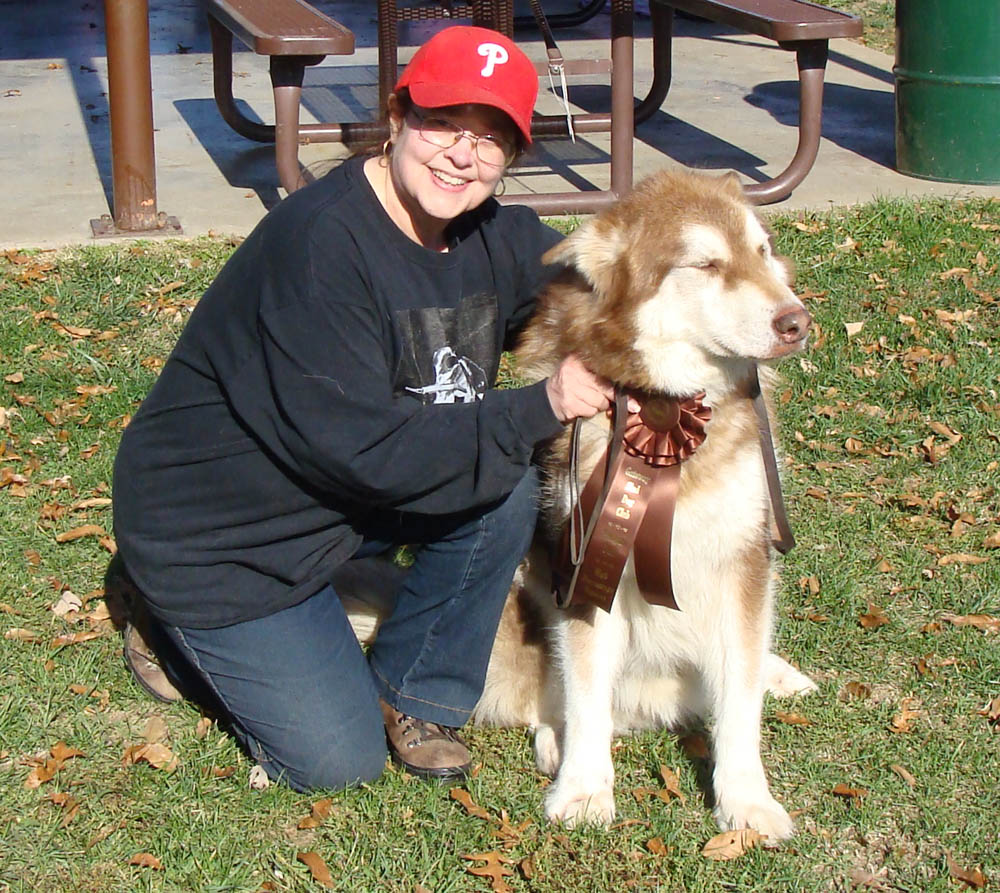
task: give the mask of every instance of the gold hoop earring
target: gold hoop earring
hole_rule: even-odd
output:
[[[498,183],[493,192],[493,197],[499,197],[504,195],[506,191],[506,183],[505,179],[501,178]]]
[[[391,153],[392,147],[392,142],[391,138],[386,139],[382,146],[382,153],[383,158],[388,159]]]

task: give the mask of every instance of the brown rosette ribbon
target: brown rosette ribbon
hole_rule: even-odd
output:
[[[622,437],[624,448],[611,471],[612,479],[602,506],[594,507],[604,486],[605,461],[599,462],[587,483],[580,500],[583,517],[589,518],[596,509],[601,513],[584,548],[581,564],[575,570],[564,605],[571,601],[592,603],[609,612],[629,553],[633,552],[638,586],[647,602],[677,609],[670,574],[670,548],[673,517],[679,485],[680,463],[691,456],[704,440],[712,409],[703,405],[704,392],[689,398],[646,397],[641,412],[627,416]]]
[[[655,467],[663,467],[677,464],[689,458],[705,440],[707,424],[711,417],[711,408],[702,404],[706,393],[702,392],[682,401],[675,398],[655,397],[648,399],[637,414],[630,413],[626,422],[624,437],[624,448],[629,455],[642,458],[646,464]]]

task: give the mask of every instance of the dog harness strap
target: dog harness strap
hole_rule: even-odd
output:
[[[773,518],[772,545],[781,554],[787,554],[796,544],[787,517],[769,422],[767,408],[761,392],[756,363],[752,364],[749,383],[749,393],[755,413]]]

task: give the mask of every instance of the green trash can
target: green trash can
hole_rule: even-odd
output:
[[[926,179],[971,184],[1000,184],[1000,0],[896,0],[896,63],[894,67],[896,114],[896,168],[902,173]]]

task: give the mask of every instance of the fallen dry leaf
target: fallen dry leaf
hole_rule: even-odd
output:
[[[468,792],[461,788],[456,787],[451,789],[449,793],[452,800],[455,800],[463,806],[468,814],[482,819],[489,820],[492,818],[489,812],[474,802]]]
[[[67,760],[77,757],[85,757],[84,753],[78,749],[70,747],[60,740],[50,748],[49,757],[43,760],[37,760],[37,764],[31,771],[25,781],[24,787],[28,789],[36,789],[53,778],[64,767]]]
[[[85,753],[77,748],[70,747],[60,740],[50,748],[50,753],[53,758],[63,762],[69,759],[79,757],[86,757]]]
[[[79,596],[78,596],[70,590],[64,590],[59,599],[51,607],[52,612],[57,616],[64,617],[72,612],[78,611],[83,608],[83,603]]]
[[[920,711],[911,706],[917,702],[912,698],[904,698],[901,704],[901,708],[900,713],[895,716],[890,725],[890,730],[896,733],[901,734],[909,733],[912,729],[912,721],[920,715]]]
[[[860,333],[864,326],[864,321],[860,322],[854,322],[844,323],[845,327],[846,333],[849,338],[854,336]]]
[[[95,385],[80,385],[75,388],[76,393],[87,396],[97,396],[112,393],[117,390],[117,386]]]
[[[808,726],[813,724],[813,722],[800,714],[791,712],[775,711],[775,718],[783,723],[791,725],[801,725]]]
[[[94,330],[84,327],[79,327],[66,324],[57,321],[52,323],[52,327],[61,334],[67,335],[74,339],[80,339],[92,336],[94,334]]]
[[[861,887],[867,887],[878,891],[897,890],[898,888],[888,886],[886,879],[887,872],[887,868],[883,867],[877,875],[864,869],[859,868],[855,868],[850,871],[848,875],[851,882],[852,888]]]
[[[128,819],[123,819],[118,822],[106,825],[97,831],[90,839],[86,845],[85,849],[89,849],[98,843],[104,840],[118,830],[125,828],[128,824]]]
[[[868,607],[868,612],[859,617],[859,624],[866,629],[874,629],[890,623],[890,619],[881,608],[873,603],[869,602]]]
[[[50,644],[52,648],[56,648],[83,643],[100,637],[105,634],[100,630],[91,630],[62,635],[53,638]]]
[[[658,789],[650,786],[644,786],[632,789],[632,794],[638,803],[644,803],[648,797],[657,795]]]
[[[977,711],[978,715],[986,717],[990,722],[997,724],[1000,720],[1000,696],[996,696],[981,710]]]
[[[508,866],[512,862],[504,857],[496,850],[487,853],[466,855],[462,853],[461,858],[470,861],[481,861],[486,864],[479,866],[467,866],[465,871],[476,876],[489,878],[491,883],[491,890],[495,893],[513,893],[512,889],[503,878],[512,876],[516,873]]]
[[[196,725],[195,734],[198,739],[204,739],[210,730],[212,725],[212,720],[206,716],[201,716]]]
[[[535,869],[534,856],[527,856],[518,863],[518,868],[525,879],[531,880],[535,873]]]
[[[80,809],[80,802],[65,792],[55,792],[44,798],[57,806],[66,810],[60,823],[60,827],[64,829],[76,816]]]
[[[5,639],[25,642],[35,644],[42,642],[43,638],[38,634],[28,629],[22,628],[10,628],[3,633]]]
[[[669,802],[671,797],[679,799],[682,805],[686,805],[686,798],[680,788],[679,778],[678,774],[666,766],[661,764],[660,769],[660,776],[664,784],[664,790],[657,795],[665,802]]]
[[[532,819],[527,819],[515,826],[510,824],[510,818],[506,810],[502,808],[499,821],[499,827],[492,829],[491,833],[500,839],[505,849],[509,849],[518,844],[520,841],[524,832],[532,823]]]
[[[975,889],[981,889],[986,885],[987,879],[981,870],[977,868],[971,870],[963,868],[956,863],[950,853],[946,853],[946,857],[949,873],[951,877],[966,884],[966,885]]]
[[[75,694],[86,696],[98,700],[98,708],[101,710],[106,710],[110,703],[110,693],[109,689],[103,689],[99,690],[90,685],[76,684],[70,684],[67,689]],[[84,709],[89,711],[89,708]]]
[[[168,729],[165,719],[159,715],[154,715],[148,720],[143,733],[144,740],[149,744],[155,744],[166,740],[168,733]]]
[[[660,856],[666,856],[668,853],[668,848],[660,837],[655,837],[647,841],[646,848],[655,855]]]
[[[764,838],[756,831],[752,829],[739,829],[720,833],[709,840],[702,849],[702,855],[716,861],[725,861],[738,858],[750,850],[760,845]]]
[[[864,700],[871,696],[871,685],[858,681],[851,681],[846,684],[842,690],[840,696],[840,700],[849,700],[853,699]]]
[[[869,794],[868,790],[861,788],[853,788],[843,783],[838,783],[830,792],[836,796],[848,799],[855,805],[859,805],[861,799]]]
[[[155,870],[164,870],[160,860],[148,852],[141,852],[133,855],[129,860],[128,864],[144,868],[149,868]]]
[[[889,767],[890,769],[902,778],[907,785],[913,789],[916,785],[916,778],[910,772],[900,765],[894,764]]]
[[[169,748],[161,743],[146,743],[128,747],[123,755],[122,764],[127,767],[141,762],[145,762],[157,769],[172,773],[177,767],[179,761]]]
[[[88,524],[64,532],[56,536],[56,542],[61,543],[66,543],[90,536],[94,536],[101,537],[106,535],[106,531],[102,528],[96,525]]]
[[[298,852],[296,859],[308,867],[312,876],[313,880],[325,887],[333,887],[333,881],[331,873],[324,860],[314,852]]]
[[[105,497],[95,497],[79,501],[70,506],[70,511],[80,511],[88,509],[108,506],[112,504],[112,499]]]
[[[940,614],[940,619],[957,626],[971,626],[989,633],[1000,633],[1000,618],[985,614],[980,614],[958,615],[948,612]]]
[[[799,577],[798,583],[799,587],[804,590],[808,588],[810,594],[814,596],[820,593],[821,587],[820,580],[816,575]]]
[[[981,556],[964,553],[952,553],[954,554],[941,555],[936,562],[938,566],[947,566],[955,564],[968,565],[984,564],[991,559],[987,556]]]
[[[55,761],[49,760],[43,764],[32,769],[25,781],[24,788],[31,790],[36,789],[53,778],[58,770],[63,766]]]
[[[311,806],[311,811],[309,815],[300,820],[296,827],[300,830],[305,830],[319,827],[322,822],[331,811],[333,804],[332,798],[324,798],[315,802]]]

